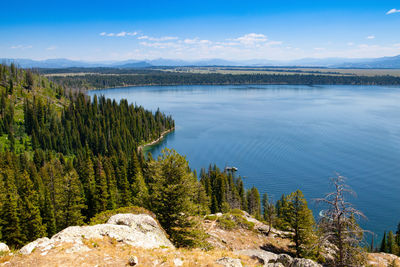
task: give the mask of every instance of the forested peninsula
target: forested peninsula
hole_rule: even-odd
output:
[[[79,90],[85,88],[147,84],[184,84],[252,82],[257,83],[284,81],[288,83],[296,83],[308,78],[315,82],[328,82],[328,77],[295,75],[252,76],[186,75],[181,74],[118,76],[109,80],[96,76],[87,75],[82,78],[49,79],[28,69],[21,69],[12,64],[0,66],[0,240],[16,252],[25,245],[42,237],[50,237],[70,226],[94,225],[103,224],[108,221],[116,214],[148,214],[157,220],[174,246],[185,249],[180,254],[193,253],[194,248],[215,257],[213,250],[219,243],[225,250],[222,255],[228,255],[233,248],[228,246],[230,235],[239,238],[244,232],[253,243],[264,242],[262,250],[281,254],[286,262],[300,262],[304,258],[309,259],[308,265],[282,265],[287,266],[322,266],[315,262],[329,266],[362,266],[367,264],[370,256],[367,252],[379,251],[400,255],[400,227],[396,233],[390,232],[379,245],[365,243],[366,233],[357,222],[365,216],[348,202],[346,193],[350,191],[343,176],[332,177],[332,193],[322,197],[317,201],[324,205],[325,215],[318,219],[313,215],[303,194],[300,190],[284,195],[274,203],[265,191],[261,194],[256,187],[246,189],[242,179],[229,170],[223,170],[212,164],[201,169],[199,173],[192,169],[185,157],[173,150],[165,149],[156,160],[149,153],[146,157],[140,147],[156,140],[175,127],[174,119],[158,110],[153,112],[123,100],[119,102],[101,97],[90,98]],[[386,77],[339,78],[335,77],[337,83],[346,82],[376,84],[382,83],[400,84],[400,78]],[[117,246],[118,240],[111,239],[105,243],[95,240],[88,240],[81,236],[87,246],[94,250],[102,246]],[[209,229],[214,229],[226,234],[220,243]]]

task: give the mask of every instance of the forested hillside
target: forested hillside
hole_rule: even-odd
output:
[[[125,99],[119,103],[103,97],[91,99],[84,94],[70,91],[29,70],[18,69],[14,66],[0,65],[0,168],[1,172],[0,187],[0,228],[1,238],[11,245],[19,246],[40,236],[51,235],[69,225],[80,224],[90,219],[95,213],[109,209],[133,204],[134,182],[143,183],[143,179],[133,182],[135,174],[141,167],[136,154],[138,146],[158,138],[162,132],[174,127],[174,121],[159,111],[153,113],[138,106],[130,105]]]

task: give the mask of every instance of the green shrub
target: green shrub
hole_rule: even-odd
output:
[[[217,216],[212,214],[213,215],[207,215],[203,218],[206,220],[209,220],[213,221],[217,220],[218,217]]]
[[[224,215],[218,218],[217,221],[221,227],[222,228],[227,230],[231,230],[236,229],[238,225],[237,224],[234,220],[232,220],[231,216],[228,214],[224,214]]]

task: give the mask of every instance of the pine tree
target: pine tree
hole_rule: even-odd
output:
[[[195,213],[195,205],[194,200],[196,192],[196,184],[193,175],[189,170],[188,163],[184,157],[178,154],[173,150],[164,149],[158,159],[158,161],[151,162],[149,167],[154,175],[150,184],[151,190],[150,198],[152,211],[156,213],[158,219],[163,227],[170,236],[173,241],[179,246],[190,246],[196,242],[191,234],[190,228],[193,226],[193,221],[188,218]]]
[[[132,158],[129,164],[128,171],[128,180],[131,182],[132,200],[133,204],[140,206],[146,206],[146,205],[148,198],[148,189],[143,176],[142,173],[142,169],[140,165],[140,163],[137,156],[135,152],[132,153]]]
[[[61,195],[60,204],[60,208],[62,212],[59,213],[59,218],[56,220],[61,222],[62,228],[65,228],[72,225],[79,225],[83,223],[84,217],[82,214],[82,211],[85,207],[84,202],[83,189],[77,173],[71,166],[67,167],[67,168],[63,178],[62,186],[64,189],[64,194]]]
[[[94,196],[95,210],[96,213],[98,213],[106,210],[107,208],[108,191],[107,184],[107,179],[103,169],[102,163],[100,159],[98,158],[95,162],[95,186],[96,188]]]
[[[106,157],[103,162],[104,172],[106,176],[107,180],[108,197],[107,202],[107,208],[108,210],[112,210],[116,208],[117,206],[118,191],[114,173],[112,165],[108,157]]]
[[[46,227],[47,236],[52,237],[57,231],[55,215],[55,210],[53,204],[51,200],[50,194],[47,188],[45,186],[44,191],[44,205],[42,208],[42,213],[43,223]]]
[[[45,235],[46,229],[42,222],[39,205],[39,196],[37,192],[33,189],[33,184],[29,177],[27,172],[25,171],[17,176],[19,187],[18,194],[20,197],[19,205],[20,215],[20,222],[22,233],[24,233],[24,241],[32,241]]]
[[[18,205],[17,192],[14,183],[14,179],[13,175],[10,170],[8,170],[3,172],[3,178],[5,185],[5,201],[2,206],[2,209],[0,213],[0,220],[2,232],[3,240],[10,246],[15,247],[19,247],[23,245],[23,235],[22,235],[20,222],[18,214]]]
[[[81,182],[83,186],[85,198],[85,203],[86,209],[84,210],[84,214],[88,220],[90,218],[95,214],[96,206],[95,200],[96,188],[95,175],[93,165],[88,147],[86,146],[84,158],[79,160],[79,165],[77,169]]]
[[[391,254],[397,254],[397,249],[395,241],[395,239],[394,235],[392,231],[389,231],[387,238],[387,252]]]
[[[9,80],[8,94],[11,95],[13,94],[14,88],[12,79]]]
[[[292,229],[294,233],[291,237],[292,241],[295,243],[296,257],[301,257],[310,256],[310,246],[315,242],[314,231],[315,221],[312,213],[308,206],[303,194],[299,189],[286,197],[287,205],[282,207],[283,220],[287,228],[288,229]]]
[[[260,199],[260,195],[257,188],[253,186],[247,193],[248,210],[249,214],[250,214],[254,216],[259,219],[260,217],[261,210]]]
[[[387,253],[388,251],[387,244],[386,231],[385,231],[382,239],[380,248],[380,252],[384,252]]]
[[[262,205],[263,203],[263,214],[264,220],[268,223],[269,227],[269,229],[267,233],[268,236],[270,232],[275,220],[276,215],[275,214],[275,207],[273,203],[269,199],[267,193],[264,193],[263,196]]]

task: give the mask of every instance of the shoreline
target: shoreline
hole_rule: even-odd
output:
[[[165,131],[161,133],[160,137],[159,137],[155,140],[152,141],[139,146],[138,145],[137,152],[143,151],[143,149],[149,146],[150,146],[154,145],[160,142],[164,139],[164,137],[170,133],[175,130],[175,127],[170,128],[172,129],[165,130]]]
[[[395,87],[399,87],[400,85],[396,84],[376,84],[362,83],[358,84],[344,83],[318,83],[314,84],[300,83],[290,83],[283,82],[279,83],[209,83],[187,84],[172,83],[170,84],[146,84],[124,85],[112,87],[98,88],[86,88],[85,90],[86,92],[91,91],[98,91],[112,89],[122,89],[130,87],[142,87],[173,86],[225,86],[256,85],[264,85],[266,86],[271,85],[275,85],[302,86],[314,87],[317,86],[362,86],[375,87],[384,86]]]

